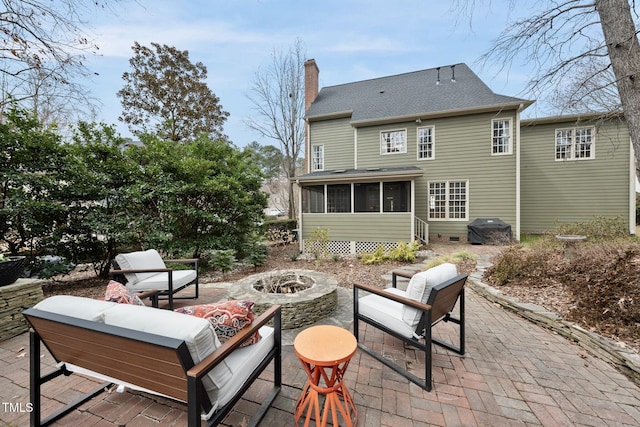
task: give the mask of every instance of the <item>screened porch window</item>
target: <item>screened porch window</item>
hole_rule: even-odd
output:
[[[410,212],[410,196],[411,186],[409,181],[402,181],[400,182],[385,182],[383,185],[383,202],[384,212]]]
[[[340,213],[351,212],[351,184],[336,184],[327,186],[327,212],[332,213]]]
[[[303,213],[324,213],[324,185],[315,185],[313,186],[309,186],[303,187]]]
[[[374,183],[358,183],[354,184],[354,197],[355,203],[354,212],[380,212],[380,184],[376,182]]]

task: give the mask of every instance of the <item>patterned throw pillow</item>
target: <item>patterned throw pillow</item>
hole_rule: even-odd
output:
[[[220,341],[224,342],[234,336],[241,330],[252,323],[254,319],[254,314],[252,310],[254,302],[245,300],[246,301],[235,300],[225,302],[197,305],[184,307],[173,310],[179,313],[200,317],[208,320],[213,326]],[[259,332],[257,331],[239,346],[242,347],[257,343],[261,338]]]
[[[140,298],[123,285],[116,281],[112,280],[108,283],[105,295],[105,300],[115,302],[122,304],[126,304],[139,305],[143,306],[145,305]]]

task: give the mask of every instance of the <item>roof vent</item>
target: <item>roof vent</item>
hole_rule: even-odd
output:
[[[451,82],[454,83],[456,82],[455,75],[455,65],[451,65],[451,71],[452,73]]]
[[[384,90],[380,90],[379,93],[382,94],[386,91]]]
[[[440,67],[437,67],[437,78],[436,85],[440,85]]]

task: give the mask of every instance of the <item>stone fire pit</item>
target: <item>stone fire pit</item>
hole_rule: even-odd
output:
[[[334,312],[337,306],[337,279],[331,275],[311,270],[275,270],[249,276],[237,282],[229,288],[229,298],[236,300],[250,300],[255,302],[254,313],[260,314],[273,305],[278,304],[282,306],[282,329],[293,329],[309,325],[327,317]]]

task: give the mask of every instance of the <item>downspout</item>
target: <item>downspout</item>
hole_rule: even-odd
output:
[[[357,162],[358,154],[358,135],[357,128],[354,128],[354,169],[357,169],[358,167],[358,160]]]
[[[633,146],[632,142],[631,137],[629,138],[630,142],[630,162],[629,193],[629,230],[630,234],[635,235],[636,233],[636,224],[635,226],[636,218],[636,184],[637,180],[636,173],[635,158]]]
[[[302,253],[303,251],[303,244],[302,233],[303,227],[302,204],[302,187],[299,182],[299,180],[295,180],[295,185],[299,188],[298,195],[299,202],[298,205],[298,225],[297,227],[298,231],[297,236],[299,248],[299,252]]]
[[[415,179],[411,179],[411,226],[410,237],[409,241],[412,242],[415,240],[416,233],[415,230],[415,187],[416,187],[415,183]]]
[[[524,108],[524,104],[521,104],[516,111],[516,116],[515,118],[516,122],[515,126],[516,134],[516,225],[515,236],[518,242],[520,241],[521,215],[521,140],[520,136],[521,132],[520,123],[520,113]]]

